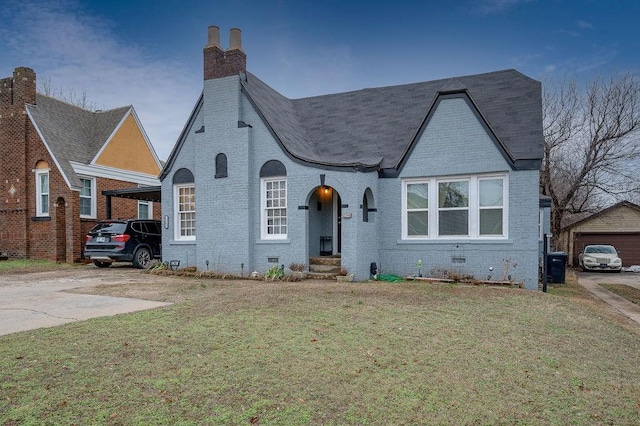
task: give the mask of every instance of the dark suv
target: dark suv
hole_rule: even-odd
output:
[[[113,261],[131,261],[135,267],[145,269],[150,266],[154,258],[161,258],[161,225],[160,221],[144,219],[131,219],[127,220],[109,220],[100,222],[90,230],[87,236],[84,251],[84,257],[92,260],[97,267],[109,267]]]

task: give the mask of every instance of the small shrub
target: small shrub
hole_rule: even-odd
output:
[[[302,263],[294,263],[296,262],[289,264],[289,269],[292,271],[297,272],[301,272],[305,271],[306,267],[306,264]]]
[[[284,275],[284,271],[282,266],[282,268],[276,265],[275,265],[270,268],[264,273],[265,280],[270,281],[281,280]]]

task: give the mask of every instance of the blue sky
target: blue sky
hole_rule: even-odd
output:
[[[640,33],[635,29],[640,15],[640,0],[477,0],[421,1],[223,0],[1,0],[0,19],[0,77],[10,76],[16,66],[32,67],[40,80],[48,79],[62,91],[86,92],[89,101],[101,109],[133,104],[161,160],[167,158],[202,89],[202,49],[206,42],[208,25],[220,26],[222,46],[227,48],[229,28],[240,27],[249,70],[284,95],[293,98],[451,77],[513,68],[542,81],[552,78],[583,80],[640,70]]]

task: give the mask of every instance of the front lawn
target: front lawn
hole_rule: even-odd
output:
[[[636,304],[640,304],[640,292],[637,288],[621,284],[602,284],[601,286],[626,299]]]
[[[608,310],[596,308],[592,299],[513,289],[426,283],[371,283],[228,281],[186,278],[178,284],[159,287],[149,274],[149,284],[96,287],[98,294],[143,295],[176,303],[168,307],[0,337],[0,424],[335,424],[605,424],[640,424],[640,333]]]
[[[65,269],[79,266],[79,264],[75,264],[61,263],[44,260],[16,259],[14,260],[6,260],[0,261],[0,274],[23,273],[52,270],[53,269]]]

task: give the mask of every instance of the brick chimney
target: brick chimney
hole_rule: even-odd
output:
[[[17,105],[15,106],[23,107],[25,103],[35,104],[36,100],[36,75],[33,69],[25,67],[17,67],[13,73],[13,77],[4,78],[0,80],[0,106]]]
[[[0,79],[0,195],[0,248],[12,257],[26,257],[29,253],[30,205],[33,200],[34,190],[30,192],[29,178],[33,179],[32,169],[35,165],[28,161],[29,148],[37,136],[26,113],[25,103],[36,104],[36,74],[31,68],[23,67],[14,69],[13,76]]]
[[[219,27],[211,25],[208,29],[208,41],[203,50],[204,64],[204,80],[213,79],[237,75],[246,72],[246,55],[242,49],[241,36],[241,30],[233,27],[230,31],[230,41],[229,48],[224,52],[220,45],[220,38]]]

